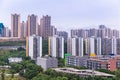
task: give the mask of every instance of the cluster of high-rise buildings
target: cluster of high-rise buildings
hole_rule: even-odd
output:
[[[108,28],[103,25],[101,25],[100,24],[99,29],[81,29],[71,30],[71,38],[68,38],[67,44],[68,48],[67,46],[67,52],[70,53],[75,56],[82,56],[88,54],[86,55],[94,54],[99,55],[97,56],[106,55],[113,54],[115,55],[120,54],[120,44],[119,31],[117,30],[112,29]]]
[[[21,18],[20,14],[11,14],[11,29],[8,29],[6,26],[5,28],[3,24],[2,26],[2,22],[0,25],[0,30],[4,33],[0,33],[1,34],[0,36],[3,37],[12,37],[25,38],[29,36],[35,35],[40,36],[44,39],[46,39],[50,36],[58,35],[64,37],[66,40],[68,36],[68,33],[65,31],[57,31],[57,27],[56,29],[55,26],[51,25],[51,16],[45,15],[47,16],[41,16],[43,17],[39,20],[37,15],[31,14],[30,16],[29,14],[26,21],[22,21],[21,23]],[[4,28],[2,28],[3,25]]]
[[[7,26],[6,28],[3,23],[0,23],[0,37],[10,37],[10,30]]]
[[[67,52],[72,54],[74,56],[82,56],[86,55],[95,54],[98,56],[105,55],[113,54],[114,55],[119,55],[120,53],[120,38],[103,38],[97,37],[83,38],[77,37],[75,38],[69,38],[67,42]]]
[[[10,30],[1,23],[0,24],[0,36],[9,37],[9,36],[13,37],[24,38],[29,37],[35,35],[40,37],[43,39],[48,39],[48,49],[49,53],[48,54],[54,55],[54,57],[60,56],[63,58],[64,55],[63,54],[59,54],[60,52],[64,53],[64,41],[68,42],[67,43],[67,52],[73,55],[74,56],[82,56],[86,55],[95,54],[99,56],[104,55],[113,54],[115,55],[120,54],[120,44],[119,31],[117,30],[108,28],[104,25],[100,25],[98,29],[97,28],[83,29],[72,29],[71,32],[70,38],[68,38],[68,33],[65,31],[57,31],[57,29],[55,26],[51,25],[51,16],[45,15],[47,16],[42,16],[39,23],[39,21],[38,16],[33,14],[28,16],[26,21],[22,21],[22,23],[20,19],[22,17],[18,14],[11,14],[11,30]],[[29,42],[35,42],[36,38],[35,40]]]
[[[54,27],[56,26],[51,25],[51,16],[45,15],[47,16],[42,16],[41,20],[40,18],[40,23],[38,17],[39,16],[32,14],[33,15],[28,15],[28,17],[26,21],[24,21],[20,22],[20,15],[16,14],[12,14],[11,17],[11,36],[13,37],[17,37],[24,38],[28,36],[36,35],[38,36],[42,36],[43,39],[47,39],[50,35],[51,36],[57,35],[58,32],[61,37],[61,35],[64,36],[64,34],[67,39],[67,36],[65,35],[68,35],[67,32],[63,31],[64,32],[60,31],[60,32],[56,30],[58,29]]]
[[[35,60],[38,65],[44,65],[44,63],[39,62],[39,60],[43,60],[45,63],[46,61],[45,69],[48,68],[46,65],[50,62],[49,67],[51,67],[52,67],[53,63],[57,63],[54,66],[55,68],[58,64],[56,59],[48,57],[42,58],[43,54],[43,40],[47,40],[48,53],[44,53],[52,57],[63,58],[65,58],[65,53],[67,52],[68,55],[70,55],[70,57],[66,57],[66,65],[86,66],[87,68],[91,68],[92,63],[93,63],[98,66],[95,66],[96,69],[103,68],[103,66],[105,66],[105,67],[104,68],[110,70],[116,70],[116,67],[119,67],[120,59],[120,58],[111,58],[111,56],[115,56],[120,55],[120,41],[119,30],[112,29],[108,28],[104,25],[100,25],[98,29],[97,28],[83,29],[72,29],[70,33],[70,37],[68,39],[68,33],[65,31],[58,31],[56,27],[52,25],[51,24],[51,16],[45,15],[47,16],[42,16],[39,23],[39,21],[38,16],[33,14],[28,16],[27,20],[21,22],[19,14],[12,14],[11,17],[11,29],[8,29],[10,28],[4,26],[3,23],[0,23],[0,37],[12,37],[9,39],[16,39],[14,38],[21,39],[25,39],[26,37],[26,56],[32,57],[30,58],[33,60]],[[90,58],[88,57],[95,56],[96,58],[97,59]],[[108,63],[115,63],[116,66],[111,66],[113,65]],[[109,55],[110,57],[105,58],[102,56],[107,56]],[[111,65],[110,69],[109,66],[106,66],[104,65]],[[51,62],[54,61],[56,62]]]
[[[86,38],[94,36],[95,37],[105,38],[108,37],[109,38],[113,38],[114,37],[119,38],[119,30],[107,28],[105,25],[99,25],[99,28],[98,29],[94,28],[86,29],[72,29],[71,32],[71,36],[72,38],[77,36],[78,37]]]
[[[38,56],[39,57],[42,57],[43,56],[42,51],[43,47],[42,49],[42,45],[43,41],[42,43],[42,37],[34,35],[29,37],[26,39],[26,56],[30,56],[32,58],[30,59],[36,60]],[[52,57],[57,57],[64,58],[64,38],[62,37],[51,36],[50,38],[49,36],[48,43],[48,55]]]

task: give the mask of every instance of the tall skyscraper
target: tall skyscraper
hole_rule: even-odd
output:
[[[48,48],[49,52],[48,50],[49,54],[50,55],[53,57],[57,57],[64,58],[64,38],[62,37],[58,37],[52,36],[54,37],[49,37],[48,42]]]
[[[34,36],[30,36],[26,38],[26,56],[32,57],[31,58],[31,59],[36,60],[38,58],[36,57],[41,57],[42,55],[42,37],[33,35]]]
[[[28,36],[34,35],[38,35],[38,17],[36,15],[32,14],[33,15],[28,15],[27,25],[28,27]]]
[[[51,17],[47,15],[45,16],[43,16],[40,21],[40,26],[41,34],[44,39],[46,39],[50,36],[52,36],[51,32],[52,34],[51,29]]]
[[[4,35],[4,27],[3,23],[0,23],[0,37],[3,37]]]
[[[11,17],[11,36],[14,37],[20,37],[21,35],[20,20],[20,15],[18,14],[12,14]]]

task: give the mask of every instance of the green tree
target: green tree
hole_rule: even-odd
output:
[[[49,80],[50,78],[48,75],[42,74],[41,73],[39,74],[33,78],[31,79],[34,80]]]
[[[1,76],[2,80],[5,80],[5,69],[2,69],[1,72]]]
[[[12,78],[14,78],[14,74],[17,72],[13,69],[10,69],[11,77]]]
[[[20,51],[24,51],[25,49],[22,47],[20,47],[16,50]]]
[[[64,67],[65,66],[64,61],[64,59],[60,58],[58,58],[58,66],[60,67]]]
[[[116,78],[116,80],[120,80],[120,69],[119,69],[115,72]]]
[[[21,64],[15,63],[11,63],[10,65],[12,70],[13,68],[15,71],[16,72],[20,72],[18,71],[22,70],[23,66]]]
[[[23,75],[25,77],[28,79],[31,79],[37,75],[39,75],[37,74],[41,72],[42,74],[43,70],[40,66],[38,66],[32,63],[27,63],[26,66],[25,71]]]

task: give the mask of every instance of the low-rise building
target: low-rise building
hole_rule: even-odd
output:
[[[15,57],[11,57],[9,58],[8,59],[9,63],[20,63],[22,60],[22,58]]]
[[[107,77],[115,77],[115,75],[113,75],[101,72],[97,71],[92,72],[94,71],[88,69],[80,70],[74,68],[70,68],[66,67],[67,68],[54,68],[55,71],[58,72],[66,73],[78,75],[81,77],[93,76],[93,72],[95,77],[96,76]]]
[[[84,57],[76,56],[70,56],[66,58],[66,66],[84,66],[85,67],[87,63],[86,64],[86,60],[90,57],[88,56],[82,56]]]
[[[120,56],[116,56],[110,57],[111,56],[107,57],[97,57],[91,58],[87,60],[87,68],[92,69],[92,68],[97,69],[106,69],[111,71],[115,71],[118,70],[116,69],[120,67]]]
[[[52,57],[44,56],[46,57],[38,57],[37,60],[36,64],[41,66],[44,70],[47,70],[49,68],[54,68],[58,67],[58,60],[56,58]]]

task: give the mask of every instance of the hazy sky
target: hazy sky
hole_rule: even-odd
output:
[[[5,26],[6,26],[10,27],[11,23],[11,14],[17,13],[21,15],[21,22],[22,20],[26,21],[28,14],[34,14],[38,15],[39,19],[39,23],[40,23],[40,19],[42,16],[43,15],[47,15],[47,14],[51,16],[52,18],[52,25],[55,25],[58,29],[63,30],[68,30],[72,28],[80,28],[95,27],[99,25],[100,24],[104,24],[108,26],[109,27],[113,27],[117,28],[120,27],[120,0],[0,0],[0,22],[3,22]]]

